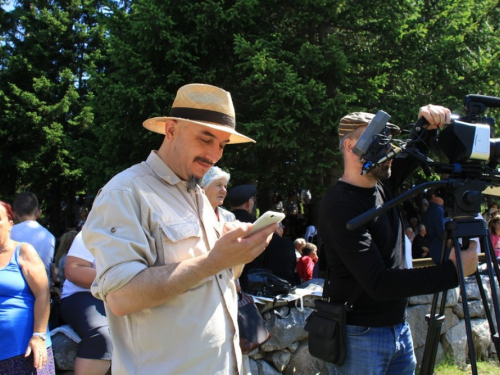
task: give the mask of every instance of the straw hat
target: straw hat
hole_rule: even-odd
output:
[[[233,144],[238,143],[255,142],[254,140],[235,131],[235,113],[230,93],[220,88],[214,86],[203,84],[189,84],[179,88],[168,117],[156,117],[144,121],[143,126],[149,130],[162,134],[164,134],[164,127],[167,119],[190,121],[190,122],[226,132],[231,134],[229,143]]]

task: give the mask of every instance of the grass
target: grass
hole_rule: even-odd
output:
[[[435,367],[434,371],[434,375],[465,375],[472,374],[472,370],[470,364],[464,369],[460,368],[454,363],[452,358],[446,358]],[[496,375],[500,374],[500,365],[498,360],[491,360],[485,361],[477,361],[477,370],[478,374],[485,375]]]

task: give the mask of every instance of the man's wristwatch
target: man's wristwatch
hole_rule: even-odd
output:
[[[34,336],[38,337],[44,341],[46,340],[46,333],[34,332],[33,335]]]

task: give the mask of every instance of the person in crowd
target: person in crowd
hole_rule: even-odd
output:
[[[411,226],[407,226],[405,230],[405,234],[410,241],[411,243],[414,240],[415,236],[415,234]]]
[[[255,221],[255,216],[254,214],[256,201],[256,194],[257,190],[254,185],[238,185],[229,190],[227,197],[227,200],[230,204],[232,213],[233,213],[238,221],[246,223],[251,223]],[[238,280],[242,290],[248,292],[247,274],[251,269],[260,268],[264,268],[266,261],[266,253],[262,252],[261,254],[245,265]]]
[[[283,236],[284,229],[280,223],[264,253],[264,262],[263,267],[272,271],[273,274],[286,280],[293,286],[300,284],[300,279],[296,271],[297,260],[295,254],[295,250],[293,242],[288,238]]]
[[[375,115],[358,111],[342,118],[339,125],[340,152],[343,158],[344,171],[340,179],[328,192],[322,200],[319,218],[319,233],[324,243],[328,266],[328,274],[325,283],[325,292],[331,302],[345,303],[359,284],[363,292],[347,315],[347,359],[341,367],[326,363],[330,374],[414,374],[416,362],[410,329],[405,319],[408,296],[435,293],[456,287],[459,282],[454,248],[450,253],[449,259],[436,266],[406,269],[404,233],[398,207],[392,207],[371,221],[351,231],[345,227],[348,221],[393,198],[393,193],[419,164],[411,158],[396,158],[383,163],[367,173],[361,173],[364,164],[353,149],[362,134]],[[430,105],[420,108],[419,118],[423,116],[429,123],[415,137],[420,152],[427,152],[428,138],[435,135],[435,130],[450,122],[450,111],[444,107]],[[461,252],[464,275],[470,275],[477,270],[477,243],[471,240],[469,249]]]
[[[441,261],[442,243],[442,237],[445,227],[445,216],[444,201],[439,191],[433,188],[426,190],[425,197],[429,202],[429,206],[424,215],[423,220],[429,240],[430,256],[436,264]]]
[[[490,232],[491,242],[493,246],[497,259],[500,259],[500,214],[494,214],[490,219],[488,223],[488,228]]]
[[[298,204],[298,195],[297,190],[293,189],[288,192],[288,198],[285,202],[284,207],[284,212],[286,216],[285,219],[285,225],[288,230],[288,236],[293,239],[298,237],[298,230],[297,226],[300,213],[300,208]]]
[[[422,198],[420,206],[421,208],[420,213],[421,211],[421,216],[425,215],[426,212],[429,206],[429,202],[425,197],[423,198]]]
[[[430,252],[429,243],[429,239],[427,235],[426,228],[424,224],[420,224],[418,233],[415,237],[412,244],[412,259],[419,259],[429,257]]]
[[[498,204],[496,203],[491,203],[491,204],[487,210],[485,211],[483,215],[482,215],[484,220],[487,222],[496,214],[498,214],[499,210]]]
[[[296,258],[297,260],[301,258],[303,254],[302,251],[307,242],[306,241],[304,238],[298,238],[296,239],[295,239],[294,243]]]
[[[249,223],[253,223],[256,219],[254,213],[257,200],[256,196],[257,190],[254,185],[238,185],[229,190],[227,196],[227,200],[230,205],[232,213],[235,215],[236,219],[242,222]]]
[[[302,283],[303,282],[313,279],[313,271],[318,260],[317,249],[316,245],[310,243],[306,243],[302,250],[302,256],[297,262],[297,270]]]
[[[19,222],[12,229],[11,238],[16,241],[29,243],[34,247],[42,260],[45,267],[48,279],[50,280],[52,264],[54,255],[56,239],[53,234],[37,222],[42,213],[36,195],[30,192],[21,192],[15,198],[13,204],[15,219]]]
[[[62,235],[59,240],[59,244],[55,255],[54,260],[52,272],[52,277],[55,285],[61,287],[63,286],[65,279],[64,271],[64,267],[66,260],[67,254],[75,238],[78,233],[76,230],[70,230]]]
[[[272,203],[270,209],[272,211],[283,213],[284,212],[284,208],[281,195],[279,192],[274,192],[272,196]]]
[[[34,247],[28,243],[15,241],[10,236],[14,223],[14,214],[10,205],[0,200],[0,333],[0,374],[32,375],[30,374],[55,375],[55,367],[50,336],[48,332],[48,324],[50,309],[49,285],[44,265]]]
[[[112,356],[113,348],[103,301],[96,298],[91,294],[90,287],[96,275],[95,260],[93,256],[84,245],[81,231],[76,236],[68,252],[65,267],[66,278],[63,287],[60,310],[62,320],[71,326],[81,339],[77,350],[74,371],[76,375],[104,375],[109,371]]]
[[[418,233],[418,228],[419,222],[418,218],[414,217],[412,217],[409,219],[410,227],[412,228],[414,235],[417,233]]]
[[[230,178],[229,174],[218,167],[214,166],[207,172],[199,184],[204,190],[207,197],[216,215],[219,222],[230,222],[236,220],[235,215],[231,212],[221,207],[227,194],[227,186]]]
[[[303,189],[300,194],[302,205],[303,203],[304,211],[304,217],[309,218],[310,211],[310,207],[312,202],[312,195],[310,191],[311,190]],[[309,225],[311,224],[308,220],[307,223]]]
[[[306,242],[315,243],[317,242],[317,229],[314,225],[310,225],[306,228],[304,238]]]
[[[80,219],[77,224],[77,230],[80,232],[87,219],[88,215],[88,208],[86,207],[82,207],[79,213]]]
[[[253,141],[235,130],[235,114],[230,94],[219,87],[202,84],[187,84],[178,90],[168,117],[157,117],[146,120],[143,125],[148,129],[163,135],[163,141],[158,151],[152,151],[147,160],[118,174],[97,195],[82,232],[85,245],[94,256],[97,274],[91,289],[94,295],[104,302],[113,344],[112,373],[116,375],[136,373],[151,374],[236,374],[242,371],[242,357],[239,345],[237,314],[238,303],[233,267],[248,263],[265,250],[278,224],[274,224],[246,238],[253,225],[239,222],[219,223],[212,208],[198,184],[211,167],[221,158],[225,145]]]

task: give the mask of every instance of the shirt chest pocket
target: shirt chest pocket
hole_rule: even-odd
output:
[[[165,223],[160,226],[161,236],[163,249],[162,254],[164,258],[164,264],[168,264],[177,263],[200,255],[206,252],[206,249],[203,241],[201,229],[199,224],[195,222],[178,222],[176,223]]]

